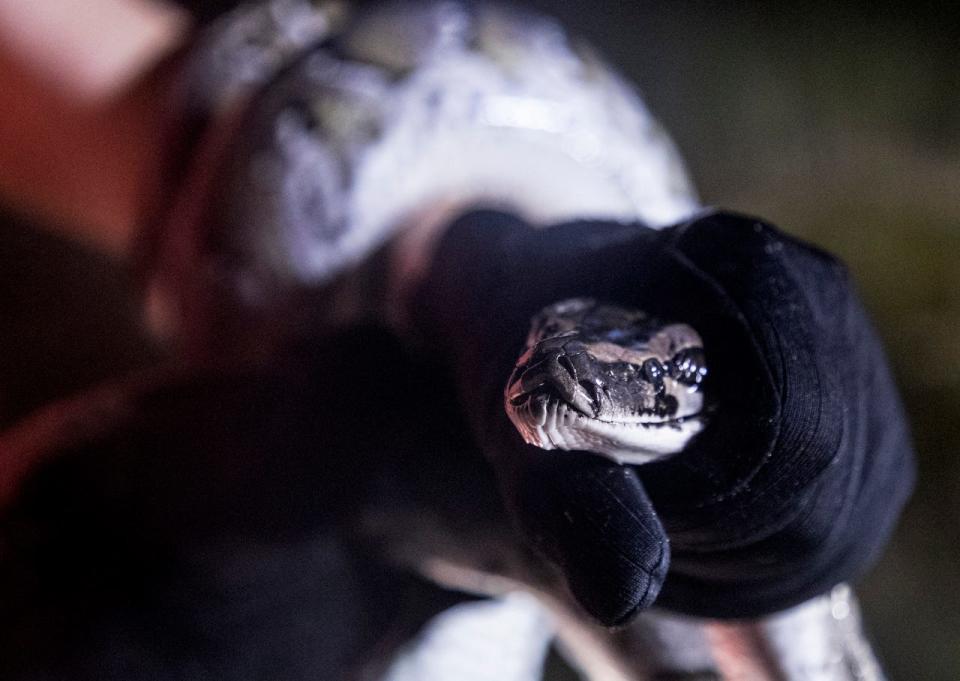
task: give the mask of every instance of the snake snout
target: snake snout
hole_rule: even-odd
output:
[[[597,413],[598,405],[582,386],[579,379],[577,356],[569,354],[564,348],[559,348],[552,344],[544,344],[535,349],[526,367],[520,373],[510,390],[511,400],[516,403],[533,394],[556,397],[586,415],[593,416]]]

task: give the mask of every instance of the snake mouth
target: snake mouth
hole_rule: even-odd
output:
[[[573,418],[586,419],[613,426],[652,428],[683,424],[687,421],[704,417],[705,410],[688,413],[677,416],[668,416],[650,409],[639,413],[638,418],[628,419],[618,419],[602,418],[596,415],[596,410],[589,411],[579,404],[563,396],[553,394],[548,390],[537,390],[530,393],[522,393],[510,398],[509,403],[513,410],[524,410],[530,414],[533,420],[542,426],[551,409],[567,409]]]
[[[643,464],[680,451],[692,437],[702,430],[706,422],[706,410],[674,417],[651,416],[649,420],[603,420],[584,413],[559,396],[544,390],[517,396],[508,402],[507,414],[524,441],[544,450],[566,450],[587,451],[602,455],[622,464]]]

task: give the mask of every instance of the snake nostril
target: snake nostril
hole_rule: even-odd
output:
[[[547,374],[539,363],[526,369],[521,375],[519,381],[520,386],[523,392],[529,393],[543,385],[547,382]]]
[[[565,354],[560,354],[557,358],[557,362],[570,376],[576,383],[578,380],[577,371],[569,357]]]
[[[601,401],[600,387],[596,383],[588,380],[582,380],[578,383],[593,403],[595,405],[599,405]]]

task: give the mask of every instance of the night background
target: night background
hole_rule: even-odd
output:
[[[871,5],[804,5],[786,10],[750,3],[568,3],[540,1],[528,4],[559,16],[572,31],[584,36],[638,85],[649,107],[677,142],[705,204],[756,214],[839,255],[850,266],[887,345],[913,425],[919,464],[918,487],[881,562],[859,587],[867,626],[892,679],[960,679],[960,394],[960,112],[960,15],[938,5],[914,5],[911,10],[887,11]],[[0,185],[0,202],[7,217],[0,218],[0,426],[8,426],[40,404],[153,361],[157,355],[140,332],[132,273],[115,260],[56,234],[73,231],[68,224],[38,230],[19,196]]]

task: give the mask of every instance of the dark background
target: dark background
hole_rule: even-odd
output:
[[[867,623],[893,679],[960,679],[960,342],[960,88],[960,21],[946,5],[924,4],[894,11],[868,5],[809,5],[783,10],[764,5],[700,2],[650,3],[591,3],[539,0],[528,4],[558,15],[637,82],[652,110],[672,133],[686,160],[705,203],[755,213],[836,253],[850,265],[887,344],[912,419],[919,458],[918,489],[883,560],[860,587]],[[152,361],[156,355],[138,329],[131,274],[112,262],[10,216],[0,219],[0,426],[7,425],[45,401]]]

